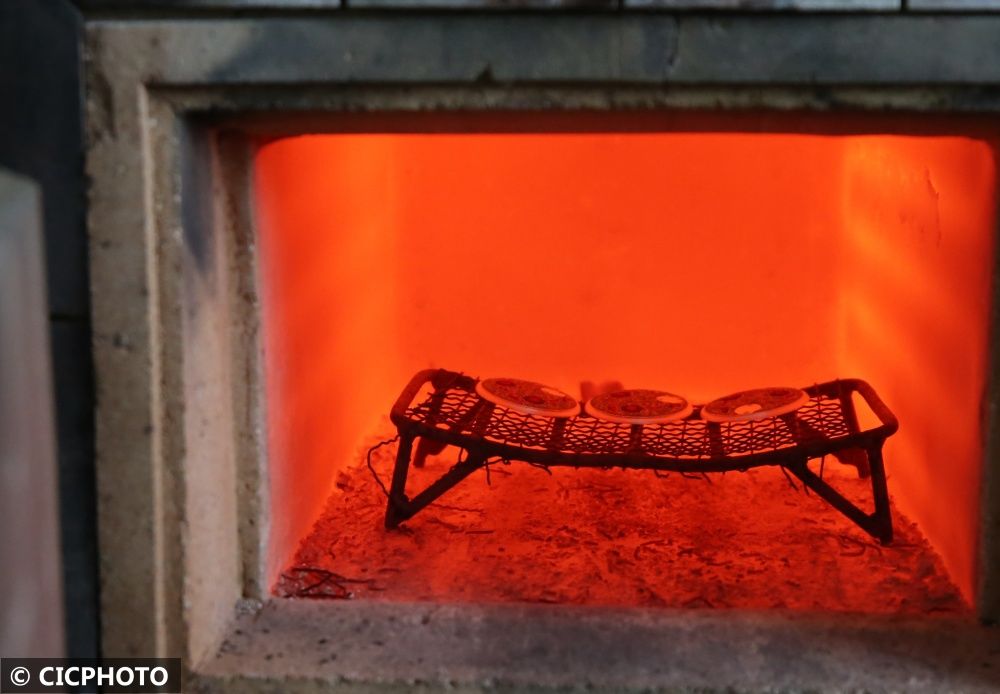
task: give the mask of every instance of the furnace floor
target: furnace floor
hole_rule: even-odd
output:
[[[918,614],[963,612],[969,609],[938,557],[917,527],[893,507],[896,541],[884,548],[821,500],[793,487],[779,469],[766,468],[705,478],[672,474],[664,480],[647,471],[552,469],[550,473],[523,463],[491,466],[490,485],[480,471],[393,532],[383,529],[385,498],[367,470],[363,452],[341,475],[322,515],[301,544],[293,562],[274,588],[281,596],[404,601],[547,602],[556,604],[812,610]],[[830,457],[825,464],[824,477],[865,509],[870,506],[870,484]],[[455,463],[456,450],[448,449],[421,469],[411,469],[410,489],[424,487]],[[390,474],[395,450],[390,446],[375,451],[373,463],[384,479]]]

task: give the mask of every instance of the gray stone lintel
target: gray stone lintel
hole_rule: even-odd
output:
[[[111,12],[181,14],[234,11],[276,10],[293,11],[333,10],[342,8],[341,0],[74,0],[84,11],[103,13]],[[749,11],[821,11],[842,12],[865,11],[897,11],[902,9],[902,0],[625,0],[624,7],[646,8],[651,7],[687,10],[710,9]],[[611,10],[618,9],[618,0],[345,0],[346,8],[425,9],[435,8],[456,9],[514,10],[519,9],[560,10],[604,8]],[[954,4],[974,8],[989,4],[988,0],[923,0],[938,5]]]
[[[94,74],[106,85],[138,81],[155,85],[264,85],[418,83],[602,83],[730,85],[1000,85],[1000,16],[852,15],[557,15],[505,14],[483,15],[357,15],[345,13],[311,18],[215,19],[195,23],[178,21],[146,22],[97,21],[89,25]]]
[[[625,9],[645,9],[649,8],[673,10],[699,10],[708,9],[713,10],[754,11],[837,12],[898,11],[902,10],[902,0],[623,0]]]
[[[902,9],[902,0],[623,0],[623,9],[662,9],[687,11],[708,10],[729,10],[753,12],[788,11],[803,12],[817,11],[831,12],[898,11]],[[407,9],[475,9],[498,10],[525,9],[551,10],[599,9],[618,10],[618,0],[346,0],[348,8]]]
[[[937,12],[960,11],[982,11],[987,10],[1000,11],[1000,0],[909,0],[907,7],[911,10],[920,11],[933,11]]]

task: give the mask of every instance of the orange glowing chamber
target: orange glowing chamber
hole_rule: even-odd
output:
[[[582,380],[670,390],[699,403],[735,390],[773,384],[802,386],[852,376],[871,382],[899,418],[900,430],[884,447],[890,488],[896,505],[919,524],[968,600],[975,596],[983,435],[980,411],[986,381],[996,219],[996,149],[989,139],[948,135],[804,135],[763,133],[595,132],[591,133],[339,134],[286,138],[262,145],[255,164],[266,353],[271,504],[268,570],[276,576],[322,509],[342,470],[416,371],[444,367],[479,376],[516,375],[578,394]]]

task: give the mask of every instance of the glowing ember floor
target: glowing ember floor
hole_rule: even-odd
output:
[[[701,478],[672,474],[663,480],[650,472],[554,469],[550,473],[523,463],[491,466],[491,486],[483,472],[477,473],[395,531],[383,530],[385,498],[365,466],[363,455],[341,476],[326,508],[274,590],[279,596],[410,601],[538,602],[593,605],[742,608],[774,608],[920,614],[965,612],[968,608],[934,552],[915,526],[894,509],[896,542],[884,548],[818,498],[793,488],[780,470],[768,468]],[[867,509],[871,485],[831,458],[825,465],[825,478]],[[410,474],[410,490],[423,488],[454,464],[456,451],[450,449]],[[391,474],[395,445],[375,452],[373,463],[386,482]]]

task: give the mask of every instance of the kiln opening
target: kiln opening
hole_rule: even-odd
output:
[[[982,441],[980,407],[985,383],[995,227],[995,149],[986,140],[951,136],[646,133],[346,134],[284,138],[261,146],[254,165],[262,292],[269,451],[268,569],[276,593],[293,597],[818,609],[931,613],[964,611],[975,593]],[[708,404],[732,392],[768,388],[746,402]]]

